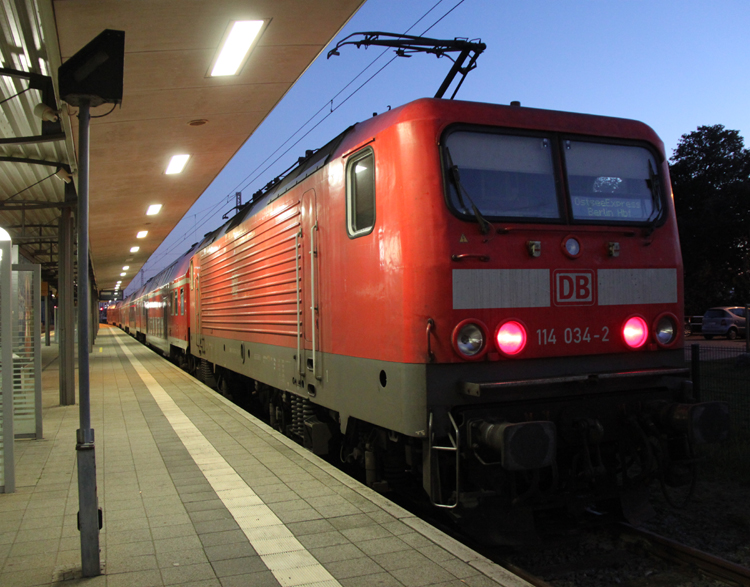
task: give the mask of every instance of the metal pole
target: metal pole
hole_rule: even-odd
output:
[[[59,374],[59,385],[60,405],[74,405],[76,396],[75,387],[75,351],[74,328],[73,271],[73,221],[70,207],[65,206],[61,212],[59,235],[59,293],[59,309],[56,326],[56,336],[59,346],[60,369]],[[73,184],[66,184],[66,201],[72,197],[71,189],[67,187]]]
[[[45,346],[49,347],[51,344],[52,310],[52,306],[49,284],[48,286],[47,294],[45,297]]]
[[[84,98],[80,100],[79,121],[78,265],[78,325],[79,409],[80,427],[77,431],[77,446],[79,509],[79,523],[81,538],[82,573],[84,577],[100,576],[99,537],[99,521],[96,478],[94,431],[91,427],[90,404],[89,358],[90,340],[90,311],[91,295],[89,283],[89,234],[89,149],[90,127],[90,101]]]

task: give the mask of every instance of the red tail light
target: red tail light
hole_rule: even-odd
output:
[[[526,330],[522,324],[516,321],[509,321],[500,325],[496,330],[495,339],[498,350],[504,354],[512,356],[521,352],[524,348],[526,344],[527,338]]]
[[[638,316],[633,316],[627,320],[623,326],[622,333],[625,343],[630,347],[636,349],[644,345],[648,338],[648,328],[644,319]]]

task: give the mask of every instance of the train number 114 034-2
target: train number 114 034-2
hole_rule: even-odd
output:
[[[591,330],[587,327],[583,329],[579,328],[565,328],[562,339],[565,344],[575,344],[588,343],[594,341],[609,342],[609,328],[604,326],[598,334],[592,334]],[[541,346],[558,344],[557,336],[554,329],[537,329],[538,344]]]

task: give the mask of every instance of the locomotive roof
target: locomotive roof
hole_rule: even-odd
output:
[[[436,120],[443,127],[453,124],[483,125],[613,138],[648,141],[654,145],[663,156],[663,143],[653,129],[639,121],[615,117],[487,103],[427,98],[421,98],[361,122],[354,126],[355,132],[349,133],[336,155],[342,154],[369,140],[383,129],[396,124],[413,120],[428,119]]]

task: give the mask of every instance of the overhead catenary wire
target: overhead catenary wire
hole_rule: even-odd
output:
[[[242,180],[237,185],[233,191],[241,191],[257,180],[261,176],[281,158],[285,155],[311,132],[351,98],[395,60],[398,56],[395,56],[338,104],[334,107],[333,102],[348,88],[388,52],[389,48],[386,48],[356,75],[330,99],[326,101],[323,105],[286,140]],[[324,117],[288,148],[270,164],[257,173],[267,162],[319,115],[327,108],[331,108]],[[407,34],[413,29],[432,12],[446,0],[439,0],[402,34]],[[466,0],[460,0],[455,5],[420,34],[423,36],[434,27]]]

